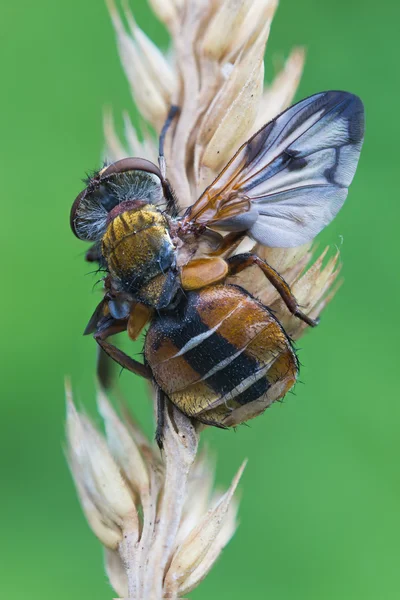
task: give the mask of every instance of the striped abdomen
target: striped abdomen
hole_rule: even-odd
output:
[[[201,421],[224,426],[224,420],[234,408],[248,404],[262,398],[267,398],[273,384],[282,382],[281,392],[277,396],[275,391],[271,401],[283,397],[296,381],[298,366],[294,351],[288,338],[277,321],[266,308],[242,289],[231,285],[215,285],[197,292],[190,292],[178,311],[172,315],[161,316],[152,323],[147,334],[145,345],[145,356],[157,383],[174,403],[185,413]]]

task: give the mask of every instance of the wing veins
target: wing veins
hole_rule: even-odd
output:
[[[206,195],[208,190],[214,186],[233,162],[237,157],[241,150],[245,150],[256,136],[264,129],[273,122],[277,120],[283,113],[281,113],[274,119],[273,119],[261,128],[253,135],[251,139],[240,147],[223,170],[217,177],[203,192],[202,196]],[[268,146],[260,157],[260,152],[256,155],[257,161],[253,160],[247,165],[247,169],[253,162],[253,167],[258,163],[271,147],[279,136],[283,133],[286,128],[302,109],[300,107],[289,120],[286,124],[283,129]],[[282,155],[285,150],[276,156],[266,165],[251,175],[246,179],[241,181],[241,183],[245,183],[257,175],[272,163],[277,158]],[[219,192],[211,197],[216,197],[221,196],[228,186],[229,187],[233,183],[240,173],[240,172],[231,178]],[[309,131],[315,124],[314,122],[313,124],[292,141],[290,145],[294,143],[303,135]]]
[[[342,100],[339,104],[333,107],[326,113],[316,121],[310,125],[307,129],[300,133],[296,138],[291,141],[289,146],[281,152],[273,157],[271,161],[254,173],[248,176],[246,179],[240,180],[241,185],[245,185],[247,181],[254,178],[265,169],[269,167],[278,157],[283,155],[283,153],[287,152],[294,143],[295,143],[322,119],[329,115],[332,111],[341,107],[346,100]],[[291,118],[285,125],[283,130],[276,136],[272,144],[269,145],[265,152],[261,156],[258,161],[259,162],[262,158],[271,148],[271,147],[285,130],[295,116],[299,113],[301,109],[299,109]],[[319,149],[304,155],[305,158],[312,155],[323,150],[323,149]],[[286,165],[279,171],[270,177],[271,178],[283,170],[286,166]],[[335,146],[328,146],[324,149],[333,148]],[[339,146],[344,147],[350,143]],[[234,181],[232,178],[231,182]]]
[[[309,97],[278,115],[252,136],[236,153],[195,204],[200,203],[202,207],[192,212],[194,222],[203,212],[209,210],[198,221],[228,231],[245,231],[259,243],[273,247],[292,247],[308,242],[334,218],[346,199],[347,191],[355,173],[363,141],[364,127],[364,109],[361,100],[355,95],[340,91],[327,91]],[[284,221],[297,221],[302,227],[292,223],[286,231]],[[239,203],[245,200],[249,203],[248,209]]]

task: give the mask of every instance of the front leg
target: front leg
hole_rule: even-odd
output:
[[[120,321],[111,318],[108,305],[108,299],[106,295],[96,308],[87,325],[84,331],[84,335],[97,334],[107,328],[109,337],[126,329],[126,321]],[[114,377],[114,371],[115,361],[110,358],[102,349],[99,344],[98,351],[96,369],[97,376],[101,386],[105,389],[111,388]]]
[[[151,370],[145,365],[133,359],[114,345],[107,342],[107,338],[115,334],[126,330],[127,326],[126,322],[121,322],[114,320],[109,320],[107,326],[98,328],[93,337],[105,353],[122,367],[146,379],[152,379]]]
[[[282,299],[291,313],[296,316],[310,326],[313,327],[318,326],[319,320],[314,320],[307,316],[300,310],[296,299],[292,293],[289,286],[281,276],[267,263],[255,254],[246,253],[237,255],[228,259],[227,261],[229,268],[229,275],[235,275],[239,273],[250,266],[257,265],[261,270],[280,295]]]

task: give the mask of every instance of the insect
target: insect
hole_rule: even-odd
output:
[[[72,230],[78,238],[93,242],[86,259],[97,261],[106,272],[103,297],[84,333],[91,333],[103,351],[124,368],[155,382],[158,390],[159,409],[157,439],[161,445],[165,397],[187,415],[205,424],[227,427],[256,416],[270,403],[283,397],[296,381],[299,366],[292,343],[271,311],[243,288],[225,283],[228,277],[256,264],[276,289],[291,312],[312,327],[318,324],[301,311],[288,285],[274,269],[254,253],[234,254],[245,235],[269,247],[295,247],[311,241],[335,216],[343,204],[356,169],[364,136],[364,111],[360,98],[346,92],[328,91],[311,96],[294,105],[262,128],[241,147],[214,181],[183,216],[179,216],[179,204],[162,170],[151,162],[138,158],[126,158],[105,167],[94,175],[74,202],[71,213]],[[136,361],[107,340],[123,330],[135,341],[145,325],[149,325],[144,344],[144,363]],[[164,165],[163,140],[177,109],[173,107],[160,136],[160,167]]]

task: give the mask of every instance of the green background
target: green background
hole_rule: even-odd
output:
[[[399,127],[398,30],[400,4],[367,0],[282,0],[270,38],[266,77],[271,77],[273,58],[285,56],[293,45],[306,44],[309,54],[298,98],[326,89],[344,89],[360,94],[366,105],[367,135],[358,172],[344,210],[322,236],[321,243],[341,244],[345,284],[324,315],[321,327],[301,341],[302,385],[282,404],[237,432],[208,431],[204,436],[218,456],[218,481],[225,486],[245,456],[250,460],[243,478],[239,530],[215,568],[191,598],[270,598],[274,600],[393,599],[400,596],[400,464],[398,381],[399,235],[398,148]],[[82,260],[83,245],[69,232],[68,213],[85,171],[97,167],[103,143],[101,120],[103,106],[112,104],[117,115],[126,107],[135,114],[114,44],[114,34],[103,2],[94,0],[60,2],[20,0],[2,3],[1,39],[1,237],[2,284],[1,303],[1,495],[0,593],[5,599],[108,599],[114,597],[102,569],[102,550],[83,519],[63,456],[64,374],[71,374],[77,398],[94,414],[94,341],[80,335],[100,295],[92,290],[95,278]],[[125,371],[121,380],[130,402],[150,433],[152,426],[142,384]],[[134,8],[140,25],[164,48],[168,36],[140,0]]]

